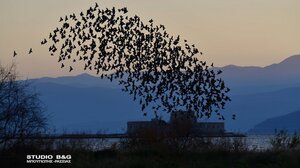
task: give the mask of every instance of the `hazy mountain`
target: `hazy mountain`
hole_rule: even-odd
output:
[[[140,111],[138,103],[133,101],[131,96],[117,88],[117,89],[98,87],[77,87],[51,83],[36,83],[36,89],[41,95],[42,100],[47,108],[47,113],[50,114],[51,124],[60,130],[72,131],[77,130],[87,130],[94,131],[98,130],[119,131],[126,128],[126,122],[130,120],[149,120],[149,117],[144,117]],[[300,88],[291,88],[279,91],[248,95],[242,95],[232,96],[232,101],[228,103],[225,111],[223,112],[227,118],[226,123],[226,128],[229,130],[240,131],[245,131],[251,128],[255,125],[272,116],[277,116],[300,109],[300,99],[298,99],[300,92]],[[237,114],[237,119],[232,121],[230,115],[234,113]],[[163,113],[166,119],[168,119],[168,115]]]
[[[254,67],[256,66],[248,67],[243,67],[232,65],[227,66],[220,68],[216,68],[222,70],[223,72],[221,75],[224,79],[229,87],[232,88],[232,94],[237,94],[256,93],[260,92],[273,91],[290,87],[295,87],[300,86],[300,55],[295,55],[288,58],[277,64],[273,64],[265,67]]]
[[[68,76],[53,78],[49,77],[45,77],[31,80],[32,81],[35,83],[50,83],[66,85],[74,86],[79,87],[89,87],[94,86],[98,87],[115,88],[119,88],[118,84],[116,81],[112,81],[112,82],[108,79],[101,79],[100,76],[93,76],[86,73],[76,76]]]
[[[277,64],[273,64],[265,67],[242,67],[233,65],[229,65],[221,68],[214,68],[217,69],[221,69],[223,72],[220,77],[224,79],[227,85],[227,86],[231,88],[231,94],[243,94],[265,92],[270,91],[274,91],[290,87],[295,87],[300,86],[300,55],[295,55],[288,58]],[[80,87],[88,87],[95,86],[100,87],[119,88],[119,87],[116,81],[111,82],[107,79],[102,79],[98,76],[93,76],[85,73],[75,77],[73,76],[69,76],[54,78],[45,77],[37,79],[32,80],[38,83],[52,83],[75,86]]]
[[[229,65],[221,68],[215,68],[217,69],[221,69],[223,72],[220,77],[224,79],[226,83],[231,89],[231,94],[249,94],[257,93],[261,92],[274,91],[290,87],[295,87],[300,86],[300,55],[295,55],[288,58],[277,64],[273,64],[265,67],[242,67],[233,65]],[[100,87],[119,88],[116,81],[111,82],[107,79],[102,79],[98,76],[93,76],[85,73],[77,76],[68,76],[55,78],[43,77],[45,78],[34,79],[32,80],[38,83],[52,83],[75,86],[84,87],[88,87],[95,86]]]
[[[119,89],[106,88],[100,87],[77,87],[51,83],[34,83],[36,89],[40,94],[50,120],[50,127],[55,128],[59,131],[94,131],[103,130],[113,132],[117,131],[119,132],[126,128],[126,121],[133,120],[148,120],[149,118],[144,117],[140,111],[136,102],[133,102],[131,97],[124,93]]]
[[[253,133],[274,133],[275,129],[280,130],[286,130],[292,133],[293,132],[299,132],[300,130],[300,121],[299,123],[300,117],[300,110],[293,112],[286,115],[283,115],[278,117],[274,117],[266,120],[258,124],[252,129],[248,132]]]
[[[251,129],[255,125],[263,121],[268,118],[276,116],[284,115],[296,110],[300,109],[300,101],[299,97],[300,93],[300,87],[295,88],[291,88],[283,89],[278,91],[261,93],[240,95],[232,95],[232,101],[228,103],[226,108],[223,114],[230,113],[235,113],[237,116],[236,120],[230,120],[226,121],[227,128],[237,131],[242,130],[240,131],[245,131]],[[230,116],[227,117],[230,118]]]
[[[150,119],[142,116],[137,102],[133,102],[131,96],[126,93],[122,92],[118,85],[114,82],[86,74],[83,74],[78,76],[74,76],[54,78],[42,78],[32,80],[38,92],[42,95],[42,99],[47,108],[47,112],[50,113],[51,120],[51,124],[60,130],[95,130],[104,129],[110,131],[119,131],[126,128],[126,121],[131,120],[143,120]],[[224,112],[227,116],[226,125],[227,130],[244,131],[251,129],[255,125],[263,121],[268,118],[287,114],[292,111],[300,110],[300,87],[300,54],[289,58],[279,63],[264,67],[240,67],[231,65],[222,68],[223,72],[222,76],[228,85],[232,90],[231,95],[232,101],[228,103]],[[230,114],[237,114],[237,120],[231,120]],[[166,113],[163,117],[167,118]]]

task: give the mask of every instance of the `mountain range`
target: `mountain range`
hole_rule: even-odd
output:
[[[290,132],[291,133],[296,132],[300,132],[300,121],[299,123],[300,115],[300,110],[284,115],[267,119],[264,121],[258,124],[252,129],[249,132],[251,133],[270,134],[274,133],[275,130],[286,130]]]
[[[281,62],[264,67],[260,67],[252,66],[245,67],[230,65],[220,68],[223,72],[221,75],[225,80],[227,84],[232,90],[231,94],[245,94],[249,93],[250,94],[262,92],[274,91],[287,88],[300,86],[300,55],[295,55],[290,57],[289,57]]]
[[[46,108],[46,112],[50,119],[49,126],[55,128],[59,131],[95,131],[100,130],[110,132],[123,132],[126,128],[126,122],[130,120],[148,120],[154,115],[149,112],[149,116],[144,117],[137,102],[133,102],[132,97],[126,93],[122,92],[117,83],[87,74],[83,74],[76,76],[70,76],[54,78],[45,77],[31,80],[37,92],[39,92]],[[230,96],[232,101],[227,103],[226,108],[223,112],[227,120],[225,121],[226,129],[230,131],[242,131],[255,130],[256,125],[270,118],[285,115],[291,112],[300,110],[300,55],[295,55],[286,59],[279,63],[264,67],[243,67],[232,65],[214,69],[221,69],[223,72],[220,77],[224,79],[228,87],[231,88]],[[231,114],[236,114],[236,120],[231,119]],[[163,113],[163,117],[168,121],[168,115]],[[215,121],[213,117],[212,119],[203,121]]]

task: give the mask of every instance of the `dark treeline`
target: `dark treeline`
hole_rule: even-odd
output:
[[[212,138],[204,137],[200,138],[172,136],[165,136],[149,130],[142,132],[139,136],[132,136],[114,141],[109,141],[106,139],[31,139],[26,141],[21,145],[14,146],[7,150],[2,150],[0,155],[1,167],[24,167],[29,166],[26,161],[26,155],[31,154],[72,155],[72,163],[67,165],[55,164],[36,164],[30,166],[47,167],[60,167],[64,166],[75,167],[108,167],[112,168],[117,167],[187,167],[263,167],[297,167],[300,163],[300,137],[298,134],[290,135],[285,131],[279,131],[270,141],[271,147],[264,151],[248,148],[245,139],[241,137],[230,138],[226,137]]]

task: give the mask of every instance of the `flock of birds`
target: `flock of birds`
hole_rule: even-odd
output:
[[[48,44],[48,50],[52,56],[58,56],[58,61],[61,68],[68,68],[70,73],[73,69],[72,64],[79,61],[84,63],[84,70],[94,71],[103,78],[107,78],[111,80],[117,80],[123,88],[122,90],[132,95],[134,100],[140,101],[141,109],[146,116],[148,110],[154,111],[156,117],[160,110],[169,112],[181,110],[188,111],[194,111],[196,116],[200,117],[206,116],[208,119],[212,113],[216,113],[220,120],[225,118],[218,110],[224,108],[226,102],[231,100],[226,93],[230,90],[225,85],[223,80],[217,77],[222,71],[215,71],[211,69],[213,65],[207,65],[207,63],[198,59],[197,54],[203,55],[195,46],[187,43],[187,40],[181,40],[179,36],[172,36],[166,32],[165,25],[155,25],[152,19],[145,23],[136,15],[131,17],[126,15],[128,11],[127,8],[123,8],[101,9],[96,2],[96,5],[77,15],[75,13],[59,18],[60,26],[56,28],[50,33],[48,38],[44,38],[41,42],[41,46]]]

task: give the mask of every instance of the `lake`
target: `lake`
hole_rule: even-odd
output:
[[[274,135],[268,134],[264,135],[254,134],[250,134],[252,135],[247,135],[246,140],[246,145],[247,145],[249,150],[256,150],[260,151],[270,149],[271,145],[270,143],[270,139],[274,137]]]

